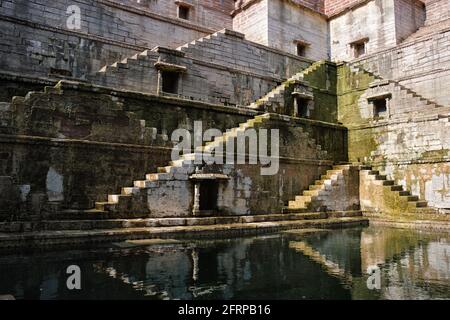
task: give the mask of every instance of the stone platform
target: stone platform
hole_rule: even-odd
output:
[[[160,238],[165,239],[183,239],[212,238],[236,236],[248,236],[295,229],[328,229],[368,225],[369,219],[362,217],[361,211],[352,211],[350,212],[311,213],[283,215],[241,216],[233,217],[183,218],[137,219],[58,221],[45,221],[39,222],[40,231],[20,232],[6,232],[6,224],[2,224],[3,231],[0,235],[0,249],[28,249],[48,247],[88,245],[129,240],[150,239]]]

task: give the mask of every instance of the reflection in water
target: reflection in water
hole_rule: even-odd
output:
[[[287,233],[266,237],[154,245],[127,249],[99,248],[90,250],[41,253],[0,257],[0,294],[12,294],[18,298],[31,299],[429,299],[450,298],[450,247],[448,234],[422,233],[416,231],[371,227],[364,229],[346,229],[306,235]],[[69,291],[66,287],[66,268],[72,264],[80,265],[82,272],[82,291]],[[377,265],[381,271],[381,290],[369,290],[367,286],[367,268]]]

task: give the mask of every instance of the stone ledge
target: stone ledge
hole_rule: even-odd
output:
[[[162,238],[163,239],[195,239],[229,237],[265,234],[295,229],[310,228],[318,228],[333,229],[355,226],[368,226],[368,218],[356,217],[358,218],[342,218],[324,219],[300,221],[292,221],[226,224],[205,226],[159,227],[103,230],[81,231],[61,231],[33,232],[21,234],[0,234],[0,249],[6,250],[11,249],[27,249],[47,247],[73,246],[123,241],[128,240],[136,240]]]

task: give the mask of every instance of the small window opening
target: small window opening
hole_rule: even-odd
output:
[[[180,5],[178,7],[178,18],[186,20],[189,20],[190,12],[190,8],[188,6]]]
[[[305,98],[297,97],[297,104],[298,116],[304,118],[309,117],[309,108],[308,110],[310,100]]]
[[[366,39],[352,43],[351,46],[353,50],[353,54],[354,58],[358,58],[366,54],[367,52],[367,44],[368,40]]]
[[[305,57],[306,55],[307,46],[304,44],[302,44],[298,43],[297,46],[297,55],[301,57]]]
[[[217,210],[218,195],[219,187],[217,182],[215,181],[204,181],[200,183],[200,210],[203,211],[213,211]]]
[[[387,99],[385,98],[379,98],[381,99],[377,99],[373,100],[374,111],[374,115],[375,117],[379,117],[386,113],[387,111]]]
[[[179,74],[175,72],[162,71],[162,90],[164,93],[177,94],[178,94],[178,90]]]

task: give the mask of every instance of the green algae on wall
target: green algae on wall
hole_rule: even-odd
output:
[[[378,146],[376,135],[373,129],[367,126],[369,124],[368,120],[363,118],[359,106],[359,100],[364,93],[369,87],[370,83],[374,81],[376,77],[364,72],[352,72],[349,66],[340,63],[337,68],[337,82],[336,87],[337,93],[338,121],[349,129],[349,137],[348,150],[349,160],[361,162],[366,158],[371,156],[371,152],[376,150]]]
[[[304,78],[313,89],[314,99],[314,108],[311,113],[311,119],[332,123],[337,123],[338,117],[336,89],[337,83],[337,72],[336,65],[327,62],[323,62],[313,71],[306,74]]]

